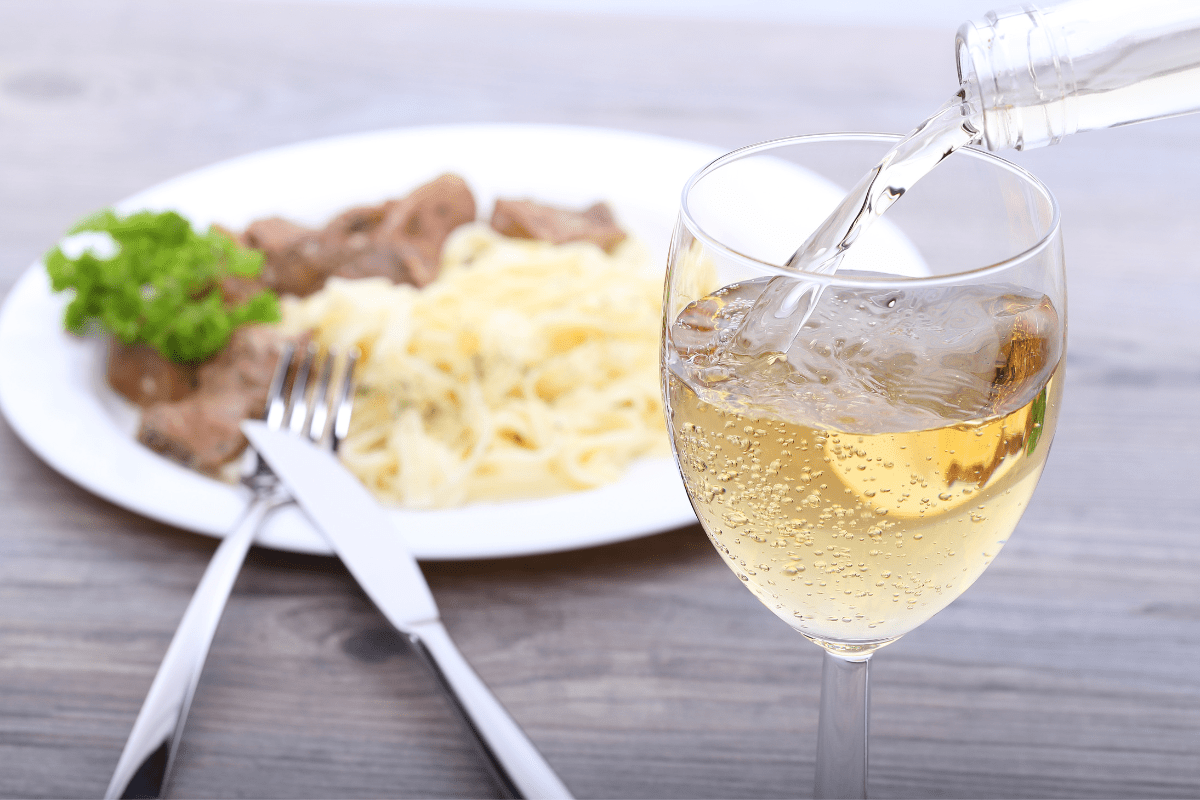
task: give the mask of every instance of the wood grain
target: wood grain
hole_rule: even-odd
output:
[[[961,600],[879,656],[874,667],[871,790],[875,797],[1192,797],[1200,795],[1200,527],[1196,515],[1200,427],[1200,229],[1191,210],[1200,120],[1184,118],[1079,137],[1054,148],[1015,156],[1056,191],[1063,208],[1072,301],[1066,399],[1052,457],[1033,504],[1003,555]],[[952,32],[456,11],[351,3],[88,0],[0,0],[0,293],[79,215],[183,171],[257,149],[332,134],[428,123],[506,121],[571,123],[647,131],[731,147],[783,135],[841,129],[905,131],[954,90]],[[426,566],[450,633],[579,797],[791,797],[811,792],[820,659],[817,649],[791,633],[746,592],[694,527],[629,543],[551,556]],[[174,794],[191,797],[487,797],[493,789],[433,684],[336,560],[254,550],[237,585],[195,702]],[[102,792],[159,661],[215,544],[144,519],[94,498],[49,470],[0,423],[0,797],[95,797]]]

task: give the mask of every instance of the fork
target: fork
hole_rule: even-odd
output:
[[[268,466],[250,448],[243,466],[241,481],[251,492],[251,500],[238,523],[218,546],[182,618],[134,724],[104,798],[163,798],[170,780],[190,706],[218,623],[244,559],[266,516],[292,499]],[[321,360],[316,345],[311,343],[297,361],[290,394],[285,399],[287,376],[295,356],[295,345],[287,344],[280,356],[268,392],[265,419],[270,428],[283,428],[336,450],[349,428],[352,375],[358,352],[352,350],[343,361],[337,380],[333,380],[335,354],[331,351]],[[321,363],[316,385],[310,390],[310,377],[319,359]]]

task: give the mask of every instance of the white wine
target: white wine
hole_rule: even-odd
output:
[[[666,391],[676,453],[690,498],[707,533],[730,567],[770,609],[805,635],[829,646],[887,642],[915,628],[964,592],[998,553],[1028,503],[1046,458],[1061,392],[1062,321],[1047,297],[1031,297],[1010,286],[935,287],[917,291],[828,289],[787,353],[747,358],[730,345],[740,324],[767,284],[766,279],[732,285],[688,306],[669,329],[666,345]]]

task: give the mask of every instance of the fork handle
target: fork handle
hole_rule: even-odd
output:
[[[475,738],[505,794],[510,797],[533,800],[570,799],[572,795],[530,740],[461,654],[440,621],[436,619],[411,625],[403,631],[418,653],[431,669],[448,698]]]
[[[120,798],[161,798],[168,784],[188,712],[214,635],[233,585],[253,539],[265,515],[279,504],[271,491],[255,495],[236,527],[224,538],[211,559],[174,635],[134,724],[105,795],[105,800]]]

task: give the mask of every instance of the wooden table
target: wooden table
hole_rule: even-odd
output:
[[[1064,210],[1072,305],[1066,400],[1053,454],[1032,506],[1002,556],[968,593],[933,620],[881,653],[874,666],[871,791],[875,797],[1192,797],[1200,795],[1200,469],[1200,229],[1194,209],[1200,118],[1079,136],[1055,148],[1016,155],[1056,191]],[[0,293],[80,215],[185,170],[257,149],[332,134],[428,123],[506,121],[571,123],[653,132],[729,147],[794,133],[845,129],[906,131],[954,90],[952,31],[803,27],[778,24],[456,11],[345,3],[50,0],[0,0]],[[425,565],[449,629],[464,652],[580,798],[808,796],[813,775],[820,652],[759,606],[693,527],[632,542],[571,553],[485,562]],[[391,797],[488,796],[492,790],[469,744],[426,674],[336,560],[257,549],[237,583],[196,699],[173,791],[180,797]],[[156,667],[216,542],[147,520],[98,499],[52,472],[0,423],[0,796],[95,797],[103,791]]]

